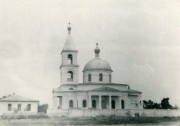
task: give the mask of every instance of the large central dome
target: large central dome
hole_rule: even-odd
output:
[[[98,43],[97,46],[94,50],[95,51],[95,55],[96,57],[88,62],[85,66],[83,71],[98,70],[112,71],[110,64],[106,61],[100,58],[99,57],[100,49],[98,47]]]
[[[101,70],[112,71],[111,68],[111,67],[107,61],[103,60],[100,58],[95,58],[91,60],[85,65],[85,66],[83,71],[96,70]]]

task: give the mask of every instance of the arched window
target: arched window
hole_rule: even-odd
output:
[[[88,81],[91,81],[91,74],[88,74]]]
[[[87,105],[87,104],[86,100],[83,100],[83,107],[84,109]]]
[[[103,81],[103,74],[101,72],[99,75],[99,81]]]
[[[111,82],[112,76],[111,78],[111,74],[109,74],[109,82]]]
[[[124,100],[121,100],[121,108],[124,109],[125,107]]]
[[[72,54],[69,54],[68,57],[68,64],[73,64],[73,58]]]
[[[71,99],[69,102],[69,108],[73,108],[73,101]]]
[[[111,101],[112,109],[115,109],[116,104],[115,106],[115,100],[113,100]]]
[[[96,108],[96,100],[92,100],[92,108]]]
[[[73,72],[72,71],[68,71],[67,76],[67,80],[68,82],[72,82],[73,80]]]

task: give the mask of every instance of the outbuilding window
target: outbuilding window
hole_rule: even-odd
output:
[[[18,111],[21,111],[21,104],[18,104]]]
[[[28,104],[26,109],[27,111],[31,111],[31,104]]]
[[[12,104],[8,104],[8,111],[11,111],[12,107]]]

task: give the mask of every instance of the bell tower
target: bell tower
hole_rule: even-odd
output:
[[[66,39],[66,41],[63,48],[62,53],[61,51],[62,60],[60,68],[60,72],[61,84],[76,84],[78,83],[79,65],[77,63],[77,57],[78,51],[75,46],[72,39],[71,34],[71,27],[69,22],[69,25],[67,29],[68,31],[68,35]]]

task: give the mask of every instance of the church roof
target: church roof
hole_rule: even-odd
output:
[[[98,88],[91,90],[88,91],[104,91],[115,92],[119,92],[119,90],[113,88],[107,87],[100,87],[102,88]]]
[[[136,90],[130,89],[127,91],[130,93],[143,93],[141,92]]]
[[[1,97],[0,102],[40,102],[38,100],[34,100],[34,99],[27,98],[14,94],[12,95],[10,95],[4,98],[2,98]]]
[[[70,34],[69,33],[66,39],[66,42],[65,43],[62,51],[77,51],[77,50],[74,43],[72,38]]]
[[[71,31],[70,22],[69,25],[67,29],[68,29],[68,35],[66,39],[66,41],[63,48],[62,52],[65,51],[77,51],[77,50],[74,43],[72,38],[71,35]]]

